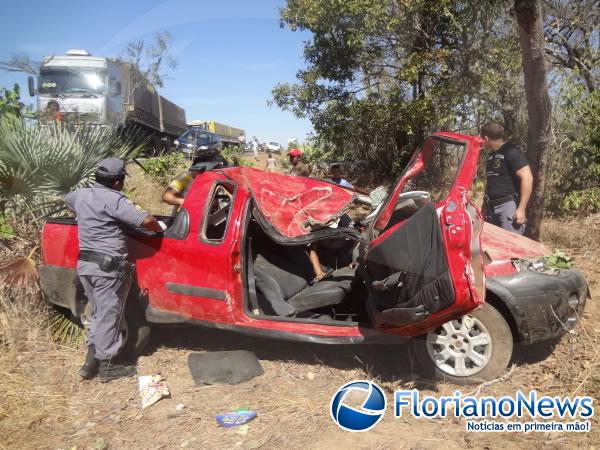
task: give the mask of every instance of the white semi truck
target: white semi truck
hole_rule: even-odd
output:
[[[31,96],[37,95],[37,110],[42,118],[56,118],[70,122],[81,122],[112,126],[118,128],[135,126],[144,130],[151,138],[151,142],[154,152],[163,152],[170,149],[174,140],[187,130],[185,110],[167,99],[151,88],[140,73],[131,65],[103,57],[96,57],[84,50],[68,50],[65,55],[45,57],[41,65],[36,89],[34,77],[29,77],[29,92]]]

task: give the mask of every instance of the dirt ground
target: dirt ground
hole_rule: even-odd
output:
[[[81,382],[76,372],[83,359],[83,350],[51,342],[46,331],[37,327],[35,317],[15,319],[0,315],[0,448],[23,449],[52,448],[68,449],[141,448],[309,448],[314,449],[349,448],[415,449],[514,448],[592,448],[600,446],[600,424],[597,416],[592,419],[592,430],[588,433],[466,433],[464,419],[416,419],[412,417],[394,418],[390,403],[394,389],[420,389],[422,394],[451,395],[455,390],[483,395],[514,395],[516,390],[528,391],[534,389],[545,395],[588,395],[600,398],[600,330],[597,324],[600,318],[600,248],[596,240],[600,230],[600,216],[583,222],[547,220],[543,239],[551,246],[568,250],[585,273],[596,301],[590,301],[576,333],[565,336],[551,356],[541,360],[525,348],[517,348],[514,368],[506,379],[488,386],[461,387],[445,383],[435,384],[418,376],[410,346],[330,346],[293,343],[261,339],[197,328],[156,328],[147,352],[138,359],[138,375],[162,374],[170,388],[171,396],[144,410],[140,408],[137,379],[133,378],[102,384],[94,380]],[[365,433],[345,433],[335,425],[328,414],[331,397],[341,385],[355,379],[373,379],[387,391],[388,409],[385,417],[374,429]],[[233,386],[195,387],[187,366],[189,352],[244,349],[255,352],[264,368],[265,374],[248,382]],[[245,427],[222,429],[215,423],[215,414],[247,407],[259,415]],[[175,409],[178,404],[186,405],[180,412]]]

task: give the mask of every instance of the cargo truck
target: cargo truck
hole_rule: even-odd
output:
[[[45,57],[41,65],[36,90],[34,77],[29,77],[29,92],[32,97],[37,93],[37,109],[42,120],[58,118],[71,122],[91,123],[118,128],[127,128],[135,126],[144,130],[151,139],[152,151],[156,153],[164,152],[171,148],[174,139],[186,131],[186,118],[184,109],[167,99],[151,88],[143,76],[133,65],[103,57],[96,57],[84,50],[68,50],[65,55]],[[47,115],[48,110],[59,115]]]
[[[196,128],[216,134],[222,142],[224,146],[229,146],[234,145],[242,147],[245,145],[245,130],[236,128],[213,121],[194,120],[188,123],[188,128]]]

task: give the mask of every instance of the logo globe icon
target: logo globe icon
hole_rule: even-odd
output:
[[[386,398],[381,388],[376,384],[370,381],[363,380],[349,382],[343,386],[336,392],[332,398],[330,410],[332,418],[341,428],[348,431],[357,432],[367,431],[374,427],[383,417],[386,407]],[[352,407],[343,402],[352,391],[358,392],[365,398],[360,408]]]

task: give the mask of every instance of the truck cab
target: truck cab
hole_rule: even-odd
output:
[[[186,129],[186,119],[184,110],[161,95],[148,85],[148,81],[144,77],[133,65],[113,59],[93,56],[85,50],[68,50],[65,55],[57,55],[45,57],[41,65],[36,90],[34,77],[29,77],[29,92],[32,97],[37,93],[37,110],[42,123],[50,123],[56,120],[65,121],[71,124],[87,124],[117,128],[134,128],[143,137],[151,137],[152,152],[161,153],[170,149],[174,139]]]
[[[117,67],[105,58],[92,56],[84,50],[69,50],[66,55],[53,56],[44,58],[40,70],[37,87],[37,108],[43,118],[46,111],[57,106],[65,120],[95,123],[100,124],[111,122],[114,126],[122,119],[122,115],[121,78]]]

